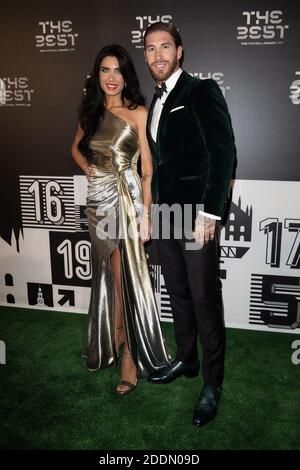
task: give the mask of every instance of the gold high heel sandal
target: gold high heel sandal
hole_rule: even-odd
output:
[[[117,388],[119,385],[123,385],[129,388],[126,389],[124,390],[118,390],[116,387],[116,393],[119,395],[124,395],[134,391],[137,385],[137,378],[136,376],[135,383],[131,383],[131,382],[125,380],[121,380],[118,385]],[[132,356],[131,355],[131,353],[129,352],[123,352],[123,356],[126,355]],[[122,376],[122,373],[121,374]]]

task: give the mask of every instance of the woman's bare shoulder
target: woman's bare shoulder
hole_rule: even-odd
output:
[[[143,123],[147,120],[148,114],[148,109],[144,106],[139,105],[138,107],[133,110],[132,109],[133,115],[137,123]]]

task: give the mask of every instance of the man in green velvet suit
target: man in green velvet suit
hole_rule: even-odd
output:
[[[221,283],[218,274],[218,226],[223,217],[228,198],[228,193],[235,162],[235,149],[230,117],[222,93],[215,80],[198,80],[181,69],[183,58],[183,47],[179,32],[173,25],[158,22],[150,25],[144,35],[145,58],[151,73],[156,82],[156,91],[149,112],[147,130],[149,145],[152,152],[154,169],[153,182],[154,201],[160,204],[177,205],[183,208],[188,205],[192,208],[193,218],[192,230],[194,246],[187,242],[186,232],[178,239],[173,221],[170,225],[171,233],[167,239],[161,231],[157,246],[163,273],[172,309],[177,350],[175,359],[171,364],[149,378],[150,382],[159,384],[171,382],[181,376],[194,377],[198,375],[200,367],[197,350],[197,339],[199,335],[203,350],[202,363],[203,387],[193,412],[193,424],[200,426],[207,423],[216,416],[224,376],[225,330],[222,312]]]

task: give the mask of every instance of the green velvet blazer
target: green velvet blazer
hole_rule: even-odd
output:
[[[150,124],[153,108],[153,101],[149,112],[147,128],[147,134],[153,158],[154,173],[152,182],[153,200],[161,203],[174,204],[204,204],[203,210],[212,214],[223,217],[227,201],[230,182],[234,171],[236,158],[234,140],[230,117],[225,100],[217,83],[213,79],[200,80],[183,71],[174,88],[166,99],[159,122],[156,143],[152,139],[150,131]]]

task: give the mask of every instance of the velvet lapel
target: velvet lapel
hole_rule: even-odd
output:
[[[187,72],[183,71],[180,76],[175,86],[167,98],[163,107],[163,109],[161,114],[157,133],[157,137],[156,142],[158,143],[160,135],[165,123],[169,113],[173,106],[177,98],[178,98],[186,83],[191,78],[189,74]]]
[[[152,137],[151,132],[151,124],[153,113],[154,107],[157,99],[157,95],[155,94],[154,94],[149,110],[147,119],[146,130],[147,137],[150,149],[151,152],[154,157],[155,153],[155,150],[156,146],[155,142]]]

